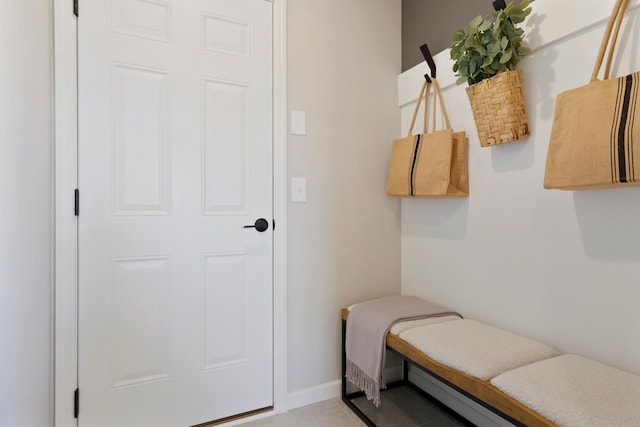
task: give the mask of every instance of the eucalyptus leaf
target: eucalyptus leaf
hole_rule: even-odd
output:
[[[465,41],[465,45],[464,43],[465,48],[469,48],[473,47],[475,42],[473,38],[473,37],[469,36]]]
[[[480,15],[479,15],[473,19],[470,23],[469,26],[472,28],[476,29],[480,26],[483,21],[483,17]]]
[[[511,49],[507,49],[502,55],[500,59],[500,63],[503,64],[505,64],[511,59],[512,55],[513,54]]]
[[[469,71],[469,64],[465,63],[460,65],[459,72],[462,75],[466,75],[470,74]]]
[[[532,50],[528,47],[524,46],[520,46],[518,49],[518,53],[520,56],[524,56],[530,53],[531,51]]]
[[[500,50],[500,46],[499,42],[494,40],[488,44],[488,53],[493,54],[495,54],[499,52]]]
[[[487,19],[485,20],[483,20],[482,24],[478,27],[478,31],[483,32],[488,30],[492,25],[492,21]]]

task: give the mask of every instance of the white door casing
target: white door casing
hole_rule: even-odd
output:
[[[81,426],[84,414],[92,412],[92,391],[87,389],[100,382],[109,385],[108,396],[119,394],[120,403],[115,407],[124,406],[128,422],[139,425],[144,419],[133,420],[126,403],[135,400],[136,407],[153,406],[154,410],[166,404],[172,406],[162,419],[169,424],[202,422],[244,411],[244,407],[223,404],[210,415],[196,415],[198,403],[180,393],[166,391],[168,383],[180,383],[179,377],[184,374],[182,386],[193,390],[198,381],[190,377],[183,365],[198,364],[200,374],[213,376],[225,370],[224,365],[243,366],[250,357],[240,351],[223,352],[244,348],[237,338],[242,328],[243,315],[238,316],[232,305],[220,303],[219,277],[263,276],[264,271],[242,268],[255,253],[271,254],[270,232],[260,234],[240,227],[246,223],[252,223],[257,216],[271,217],[271,206],[259,213],[244,207],[259,205],[258,198],[233,199],[239,192],[211,185],[226,177],[226,184],[232,184],[237,169],[229,168],[233,161],[220,162],[210,153],[231,148],[216,144],[215,132],[230,132],[233,128],[233,108],[221,108],[221,101],[239,111],[247,100],[257,98],[253,81],[236,72],[222,77],[217,68],[210,72],[193,72],[192,68],[207,67],[207,59],[188,61],[183,51],[173,53],[180,55],[176,64],[164,64],[162,50],[173,49],[171,45],[195,40],[198,24],[211,27],[209,33],[198,39],[197,47],[188,52],[197,56],[203,49],[211,49],[203,55],[220,56],[221,51],[247,61],[247,52],[229,51],[235,48],[230,41],[238,40],[238,29],[242,29],[242,22],[238,19],[210,11],[198,13],[198,20],[190,22],[191,35],[176,32],[177,25],[154,25],[171,15],[179,19],[181,13],[175,5],[165,1],[138,1],[141,12],[149,12],[149,7],[157,9],[155,14],[144,13],[138,25],[130,20],[137,12],[121,8],[135,2],[113,1],[114,7],[109,13],[98,11],[94,17],[126,43],[99,37],[96,41],[97,55],[108,59],[91,61],[86,67],[108,83],[82,80],[91,74],[83,66],[83,22],[90,22],[91,12],[85,4],[80,22],[80,186],[82,197],[80,223],[80,342]],[[69,363],[56,361],[56,420],[67,422],[66,390],[62,390],[62,384],[69,384],[68,375],[61,381],[61,373],[69,373]],[[198,283],[197,292],[193,288],[181,294],[174,292],[178,277],[183,285],[187,265],[195,266],[194,253],[198,253],[196,273],[194,281]],[[242,392],[242,399],[229,399],[234,402],[246,402],[258,383],[271,392],[270,377],[258,381],[250,374],[251,383],[234,387]],[[285,196],[284,152],[276,150],[276,187],[276,193]],[[83,114],[90,118],[83,101],[99,103],[112,88],[116,94],[85,124]],[[283,410],[283,358],[281,354],[275,364],[280,373],[276,381],[277,405]],[[58,340],[65,338],[70,316],[63,316],[58,309],[56,328]],[[96,249],[91,256],[84,254],[83,247],[96,237],[112,244]],[[210,246],[221,234],[232,241],[243,240],[246,247]],[[91,277],[93,271],[100,273],[91,279],[106,282],[110,290],[106,291],[94,283],[85,290],[83,276]],[[170,419],[182,403],[194,421]],[[285,263],[281,260],[276,265],[276,289],[283,284]],[[190,356],[181,361],[167,351],[174,348],[191,349]],[[92,298],[100,303],[86,312],[95,324],[84,323],[83,308]],[[142,399],[139,390],[147,387],[156,389],[156,397],[147,402]],[[243,294],[247,299],[270,300],[269,295],[252,290]],[[226,115],[227,129],[215,128],[215,114]],[[84,365],[83,355],[85,347],[95,345],[89,358],[96,366]],[[269,336],[269,343],[263,341],[257,348],[268,348],[271,356],[271,334],[263,331],[257,335]],[[228,334],[228,346],[216,346],[213,339],[223,339],[220,334]],[[73,155],[59,151],[56,164],[63,163]],[[281,124],[274,129],[276,138],[282,140],[285,127]],[[264,318],[258,325],[271,324],[270,303]],[[170,241],[177,246],[183,255],[175,255],[168,249]],[[198,97],[197,110],[189,112],[186,106]],[[57,307],[74,305],[68,298],[64,300],[58,298]],[[111,176],[111,180],[98,179],[90,184],[90,175]],[[276,331],[277,347],[283,348],[283,333]],[[281,211],[284,220],[284,202],[277,199],[275,209]],[[62,224],[57,224],[58,231],[69,230],[67,217]],[[117,59],[109,56],[118,48],[126,53]],[[281,293],[274,306],[283,308],[285,299]],[[199,310],[192,308],[180,298],[197,302]],[[284,104],[281,99],[276,114],[283,118]],[[233,396],[234,386],[221,392],[225,397]],[[200,326],[198,333],[184,327],[188,324]],[[100,411],[106,407],[102,396],[96,408]],[[97,163],[86,168],[83,156]],[[276,323],[285,324],[281,311],[276,317]],[[245,172],[256,175],[256,169],[253,163]],[[220,0],[205,2],[209,5],[232,2]],[[205,120],[203,126],[194,126],[199,116]],[[58,269],[62,276],[69,278],[72,272]],[[202,153],[204,158],[194,166],[192,161]],[[227,377],[243,383],[233,372]],[[263,126],[269,136],[271,121]],[[66,352],[56,342],[57,354]],[[210,222],[223,223],[217,230]],[[182,185],[192,191],[176,191]],[[149,41],[162,47],[149,48]],[[284,93],[282,82],[275,89]],[[201,343],[194,357],[195,342]],[[224,320],[225,329],[215,329]],[[59,181],[56,194],[63,193]],[[89,341],[95,336],[100,337],[92,345]],[[60,23],[58,6],[55,23]],[[149,16],[161,20],[150,23]],[[282,226],[275,238],[286,230]],[[275,251],[284,249],[282,241]],[[116,129],[115,133],[109,132],[110,125]],[[137,327],[127,327],[128,320]],[[161,331],[170,325],[175,329]],[[242,2],[232,3],[237,9]],[[85,241],[90,232],[95,236]],[[182,86],[181,80],[192,82]],[[240,228],[241,238],[234,232]],[[64,393],[63,399],[57,398],[60,392]],[[241,294],[237,287],[230,290]],[[103,329],[96,334],[95,326]],[[82,139],[85,133],[91,141]],[[64,182],[71,181],[68,173]],[[141,156],[142,151],[153,154]],[[57,76],[56,87],[61,85]],[[204,310],[213,306],[217,310]]]

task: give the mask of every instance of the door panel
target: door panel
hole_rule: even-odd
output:
[[[138,259],[134,258],[114,260],[115,276],[115,292],[114,301],[115,317],[114,368],[115,372],[114,387],[121,387],[169,377],[168,357],[170,353],[168,335],[168,303],[169,259],[160,257]]]
[[[168,132],[169,116],[169,72],[120,64],[113,64],[114,94],[114,161],[112,175],[114,179],[114,210],[116,215],[168,215],[170,211],[169,143],[170,137]]]
[[[248,340],[250,336],[248,329],[248,313],[246,309],[248,292],[246,274],[248,261],[246,252],[233,254],[212,254],[204,256],[205,272],[204,310],[206,314],[205,323],[204,350],[205,348],[203,369],[213,369],[246,363],[249,359],[248,348]],[[224,342],[226,346],[220,346],[218,342]]]
[[[203,83],[204,111],[205,118],[204,141],[204,198],[206,215],[246,215],[250,210],[249,187],[250,175],[249,152],[246,139],[250,134],[248,117],[250,98],[249,86],[242,84],[205,79]]]
[[[81,399],[79,426],[183,426],[192,425],[272,406],[272,229],[260,233],[243,225],[253,224],[257,217],[272,217],[272,138],[271,3],[263,0],[81,0],[78,27],[79,132],[78,137],[78,176],[81,199],[79,222],[79,383]]]

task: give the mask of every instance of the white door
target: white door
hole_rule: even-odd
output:
[[[80,0],[78,24],[78,66],[79,92],[78,177],[80,196],[79,229],[79,426],[189,426],[272,406],[272,30],[272,3],[264,0]],[[243,227],[265,217],[270,228],[265,232]]]

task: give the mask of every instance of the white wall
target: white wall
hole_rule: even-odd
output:
[[[51,211],[51,148],[52,144],[51,41],[51,6],[49,1],[1,1],[0,2],[0,426],[51,426],[52,371],[51,332]]]
[[[401,64],[401,0],[330,0],[324,1],[288,0],[288,101],[290,109],[307,111],[307,136],[289,136],[289,177],[308,177],[308,202],[289,204],[288,277],[288,378],[291,408],[338,392],[337,383],[340,377],[340,308],[361,300],[400,293],[400,232],[399,201],[384,195],[390,142],[399,132],[399,112],[397,106],[397,78]]]
[[[601,2],[538,0],[532,4],[534,12],[525,25],[529,43],[535,52],[522,61],[531,134],[528,140],[487,148],[480,148],[464,86],[455,86],[447,50],[438,55],[439,74],[454,129],[466,130],[469,141],[469,169],[471,197],[467,200],[403,200],[402,207],[402,293],[424,296],[474,318],[542,340],[564,351],[582,354],[640,375],[640,308],[640,252],[637,245],[640,240],[640,188],[571,192],[544,190],[542,184],[556,93],[587,83],[613,1]],[[640,1],[632,0],[619,51],[623,53],[614,64],[615,75],[625,75],[640,68],[639,44]],[[427,65],[421,64],[399,78],[403,128],[407,125]]]

